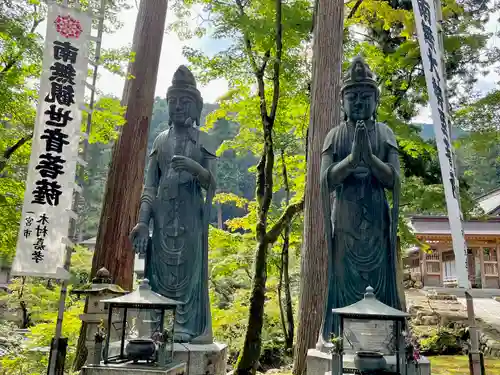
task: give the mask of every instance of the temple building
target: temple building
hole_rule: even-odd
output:
[[[408,225],[418,239],[429,245],[430,249],[424,250],[419,247],[410,248],[406,251],[404,265],[413,280],[419,282],[424,287],[457,287],[457,281],[455,263],[455,257],[452,247],[450,227],[447,216],[417,216],[408,217]],[[469,279],[473,288],[484,289],[496,289],[500,288],[499,262],[500,258],[500,188],[478,198],[478,204],[485,213],[485,218],[464,221],[464,231],[467,248],[467,256]]]

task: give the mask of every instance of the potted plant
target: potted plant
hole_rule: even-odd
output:
[[[343,338],[334,334],[332,334],[330,341],[332,345],[330,352],[332,355],[332,375],[337,374],[343,374],[343,366],[342,355],[344,354],[343,345]]]
[[[155,332],[152,337],[157,346],[157,360],[159,365],[161,366],[165,366],[166,364],[166,344],[169,338],[169,333],[166,329],[162,332]]]
[[[405,346],[405,355],[408,366],[415,366],[415,373],[417,373],[418,363],[420,356],[419,346],[417,340],[410,330],[406,331],[408,332],[404,332]]]
[[[332,335],[331,342],[333,346],[332,345],[331,353],[334,355],[339,355],[343,354],[343,341],[342,337],[337,336],[333,334]]]

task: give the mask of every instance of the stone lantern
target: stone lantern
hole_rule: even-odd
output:
[[[144,279],[135,291],[126,295],[101,301],[108,310],[108,321],[106,339],[103,355],[104,365],[123,364],[129,363],[145,365],[151,367],[165,368],[173,361],[174,349],[174,326],[176,307],[184,303],[163,296],[152,291],[148,280]]]
[[[333,350],[332,367],[332,375],[341,375],[345,373],[377,374],[379,373],[399,375],[407,375],[407,370],[405,352],[404,331],[409,314],[386,305],[376,299],[373,288],[367,287],[364,299],[346,307],[333,309],[333,313],[340,317],[339,338],[333,338],[332,341],[338,340],[337,350]]]
[[[106,329],[107,315],[104,305],[99,301],[104,298],[111,298],[126,294],[127,292],[117,285],[113,284],[108,270],[102,267],[97,273],[90,286],[86,288],[78,289],[73,290],[71,293],[78,296],[85,295],[88,299],[87,312],[80,315],[80,319],[86,324],[86,339],[85,344],[88,352],[87,357],[87,363],[95,364],[99,364],[101,356],[102,348],[100,343],[96,336],[102,328]]]

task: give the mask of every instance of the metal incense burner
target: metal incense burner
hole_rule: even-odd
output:
[[[183,303],[165,297],[152,291],[148,280],[144,279],[134,292],[118,297],[101,301],[108,310],[108,319],[106,339],[103,356],[103,364],[122,363],[131,362],[164,367],[173,361],[175,312],[178,305]]]

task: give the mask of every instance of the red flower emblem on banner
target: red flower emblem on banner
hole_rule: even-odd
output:
[[[66,38],[73,38],[77,39],[83,31],[82,27],[79,20],[73,18],[69,15],[65,16],[58,16],[54,22],[57,32]]]

